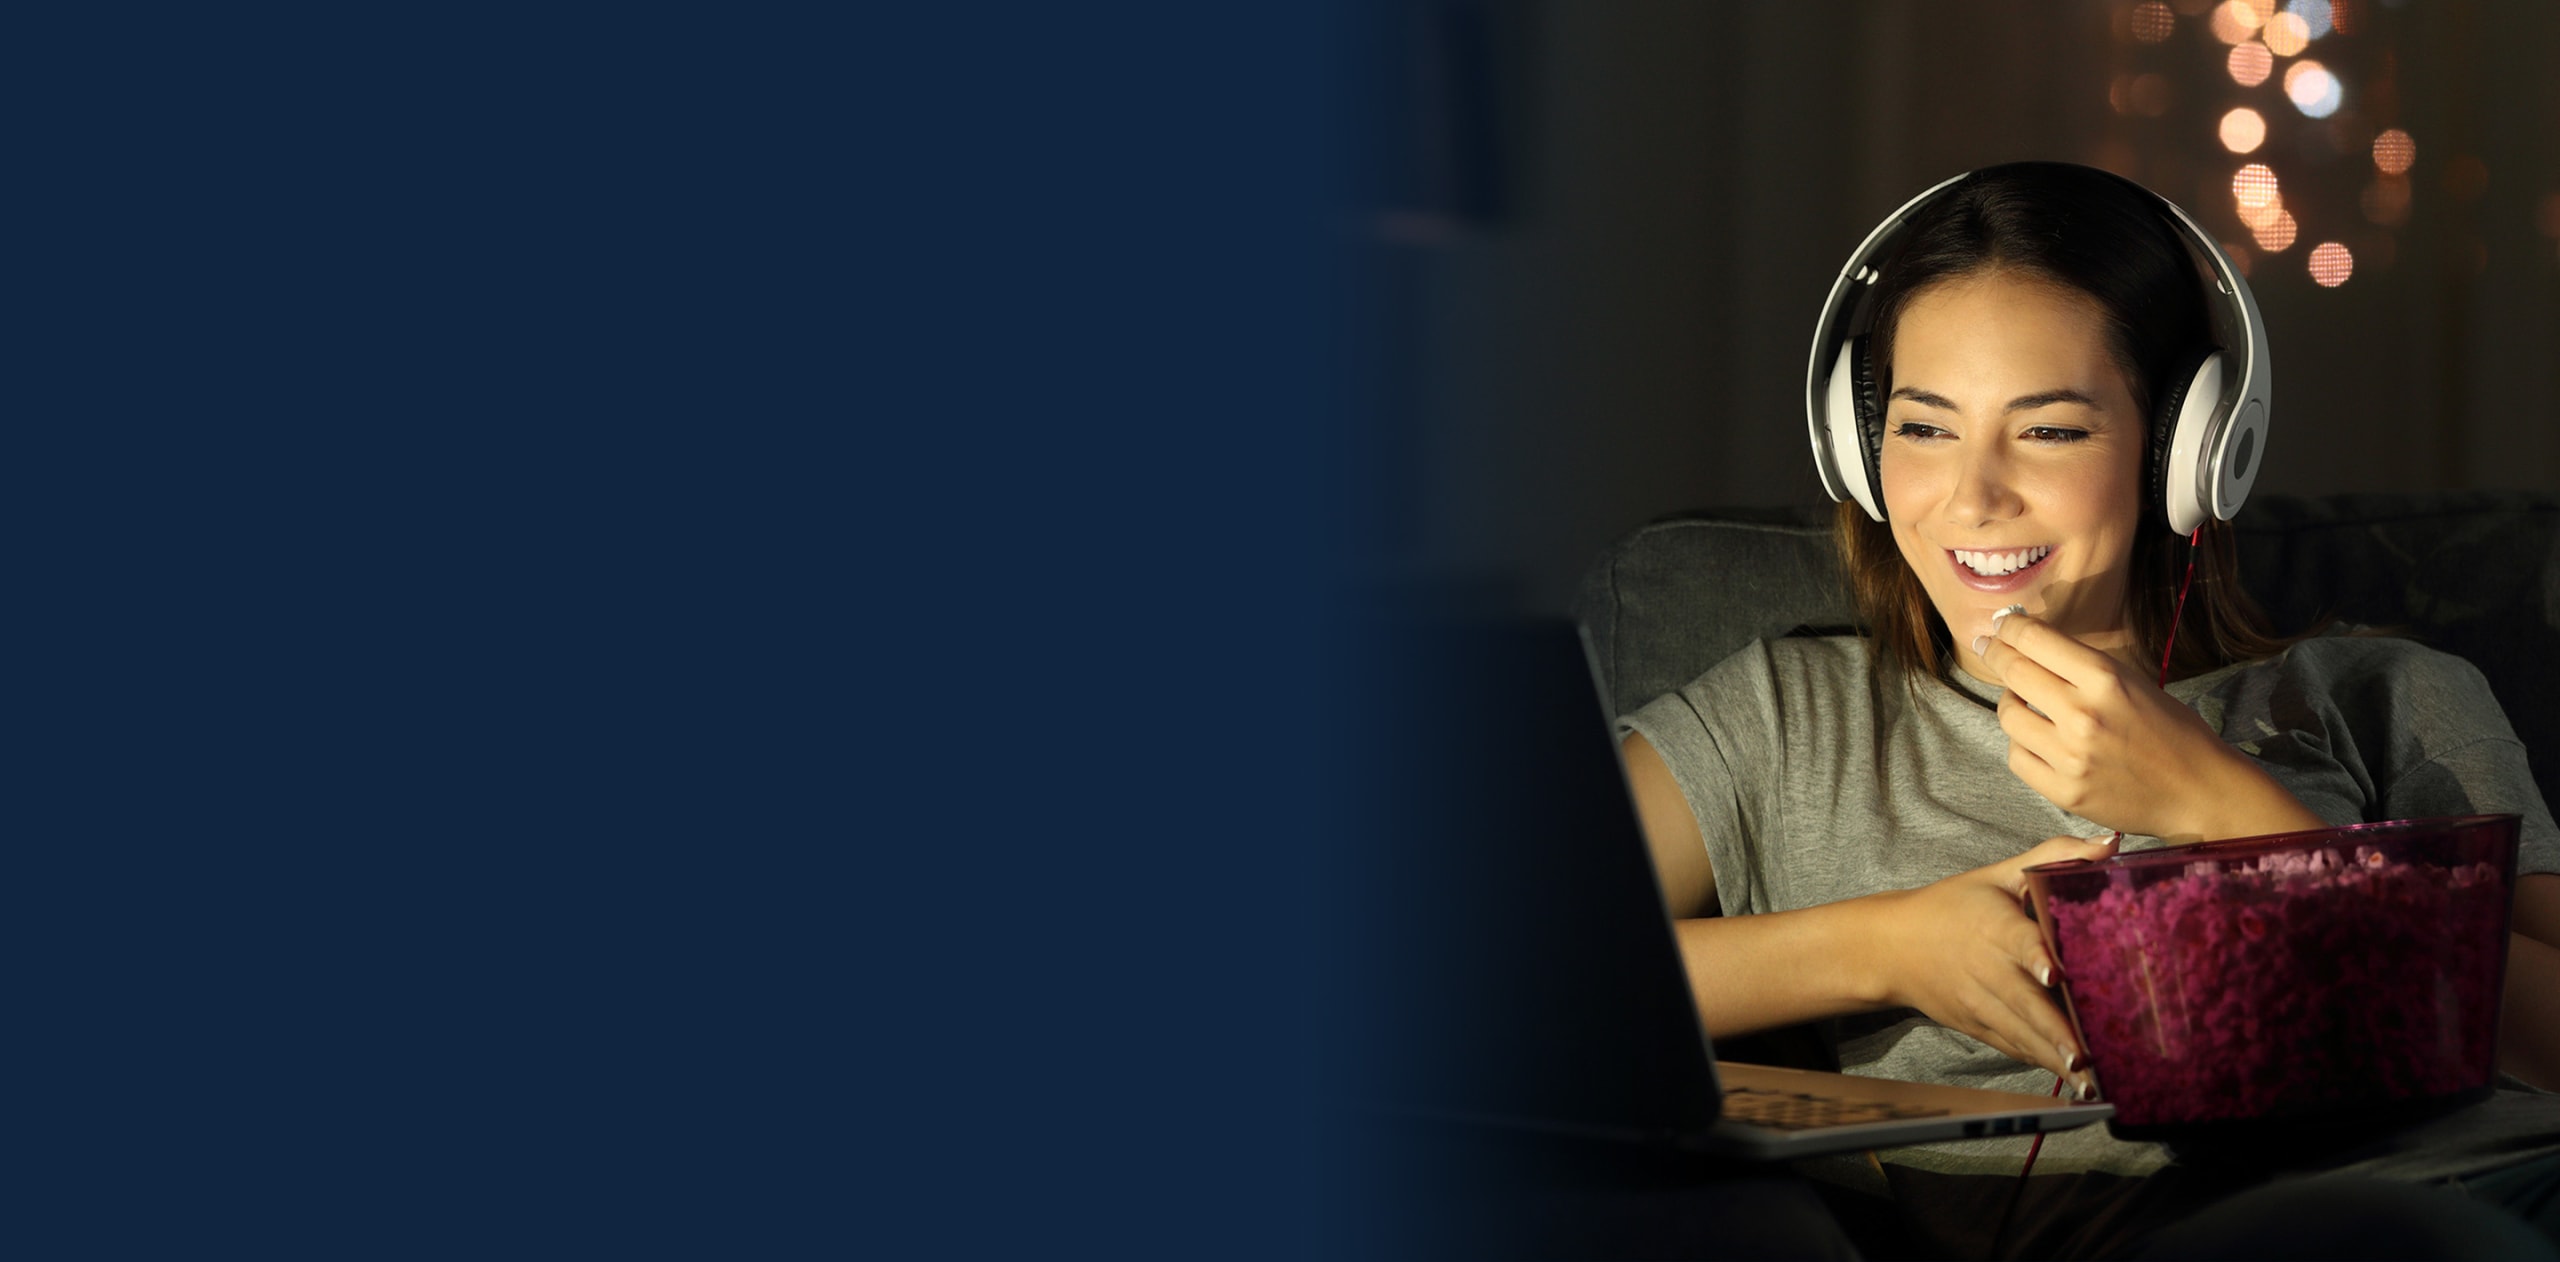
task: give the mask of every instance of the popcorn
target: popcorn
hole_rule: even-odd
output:
[[[2120,867],[2095,898],[2045,900],[2069,995],[2097,1080],[2125,1127],[2245,1119],[2367,1101],[2445,1096],[2480,1086],[2491,1073],[2506,941],[2481,927],[2505,924],[2508,890],[2500,866],[2478,862],[2446,866],[2397,860],[2380,848],[2359,845],[2347,856],[2330,847],[2183,864],[2175,875],[2143,886]]]

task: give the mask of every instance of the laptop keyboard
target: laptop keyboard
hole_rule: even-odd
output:
[[[1793,1130],[1943,1115],[1949,1111],[1942,1108],[1743,1088],[1728,1090],[1724,1098],[1724,1116],[1777,1129]]]

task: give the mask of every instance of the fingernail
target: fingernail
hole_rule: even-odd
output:
[[[2002,619],[2008,616],[2025,612],[2025,606],[2021,604],[2013,604],[1996,611],[1992,616],[1992,623],[1995,635]]]
[[[1971,643],[1972,650],[1976,656],[1984,655],[1990,640],[1990,636],[1976,636]]]
[[[2066,1072],[2078,1071],[2083,1065],[2083,1061],[2079,1052],[2067,1043],[2061,1043],[2056,1045],[2064,1059]]]
[[[2053,983],[2053,973],[2050,961],[2039,963],[2038,976],[2041,984],[2049,988]]]
[[[2074,1093],[2076,1098],[2083,1102],[2093,1101],[2098,1097],[2098,1093],[2093,1080],[2084,1076],[2075,1084]]]

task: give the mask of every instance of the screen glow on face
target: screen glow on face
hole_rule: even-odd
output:
[[[1944,281],[1914,295],[1894,331],[1880,468],[1882,491],[1896,543],[1951,632],[1967,671],[1978,671],[1981,661],[1963,648],[1990,629],[1991,614],[2013,604],[2102,650],[2133,658],[2124,612],[2132,544],[2139,520],[2146,424],[2106,340],[2101,310],[2092,298],[2040,278],[1996,270]]]

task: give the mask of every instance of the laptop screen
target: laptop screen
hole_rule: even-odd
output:
[[[1364,814],[1375,831],[1362,842],[1360,983],[1368,1028],[1377,1032],[1370,1098],[1396,1111],[1640,1137],[1698,1133],[1713,1123],[1719,1106],[1712,1057],[1690,993],[1579,629],[1571,621],[1426,619],[1403,622],[1376,642],[1370,678],[1379,738],[1364,762],[1373,777]]]

